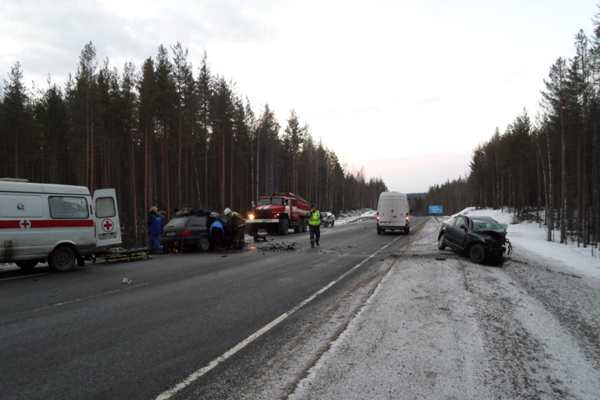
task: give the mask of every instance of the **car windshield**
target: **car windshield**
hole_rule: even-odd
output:
[[[492,230],[503,231],[507,230],[508,226],[507,224],[502,224],[495,221],[494,221],[473,220],[473,230],[476,231],[487,231]]]
[[[180,217],[176,217],[170,220],[167,225],[166,227],[173,228],[179,230],[180,230],[184,229],[186,224],[187,216],[182,216]]]

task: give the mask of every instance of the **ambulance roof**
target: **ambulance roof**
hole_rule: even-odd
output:
[[[26,182],[4,181],[0,180],[0,192],[17,192],[34,193],[57,194],[67,194],[90,195],[89,189],[83,186],[62,185],[58,184],[34,183]]]

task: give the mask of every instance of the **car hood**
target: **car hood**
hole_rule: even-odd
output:
[[[506,236],[506,231],[494,230],[481,230],[479,231],[474,231],[474,233],[478,235],[483,237],[487,236],[490,237],[499,242],[503,242],[505,240]]]

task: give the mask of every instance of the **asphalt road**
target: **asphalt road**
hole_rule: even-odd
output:
[[[224,398],[233,397],[254,369],[267,369],[269,360],[299,335],[309,335],[311,325],[319,318],[330,318],[332,311],[342,315],[332,329],[340,329],[360,298],[377,284],[385,272],[386,258],[395,257],[395,251],[410,240],[410,236],[391,234],[377,235],[373,220],[322,229],[321,246],[311,250],[307,233],[271,237],[267,243],[250,243],[244,251],[172,254],[143,261],[90,264],[66,273],[54,273],[42,266],[27,274],[20,271],[0,271],[0,372],[3,399],[117,399]],[[413,218],[413,230],[418,229],[420,218]]]

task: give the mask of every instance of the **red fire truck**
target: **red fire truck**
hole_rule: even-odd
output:
[[[260,197],[258,202],[255,206],[253,211],[249,212],[246,222],[247,232],[252,235],[257,234],[262,228],[269,233],[278,233],[285,236],[292,227],[296,233],[307,231],[308,214],[310,211],[310,204],[300,196],[288,192],[282,193],[279,192]]]

